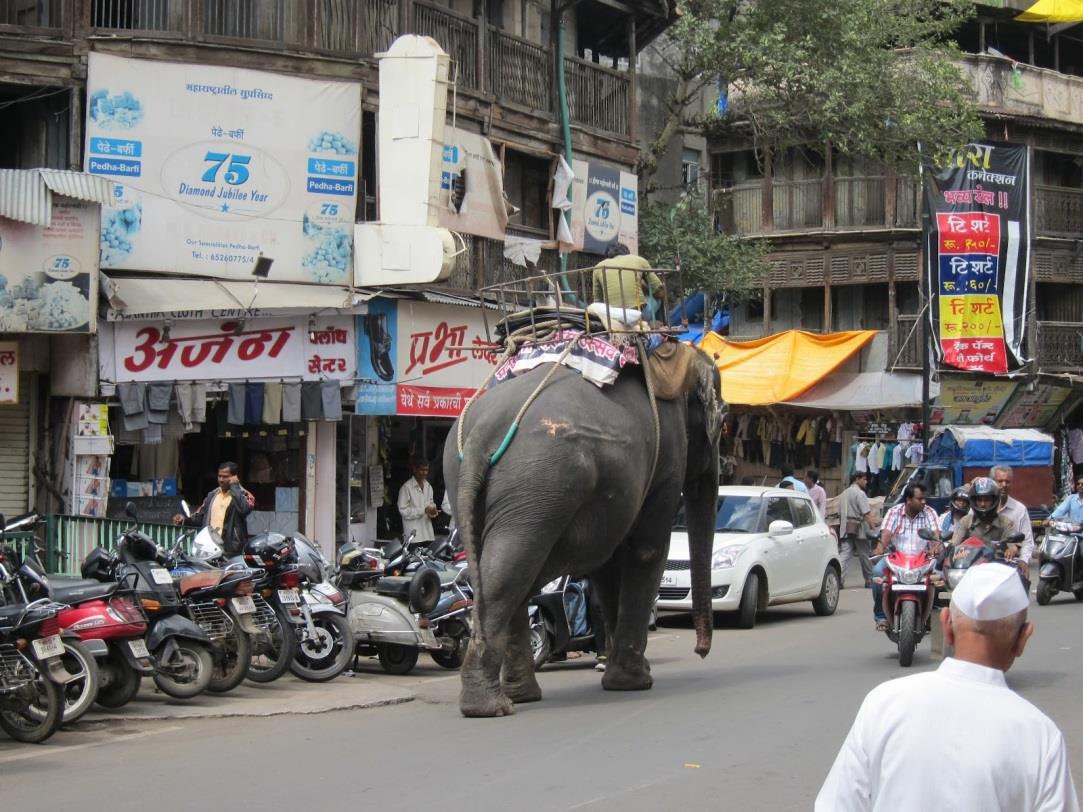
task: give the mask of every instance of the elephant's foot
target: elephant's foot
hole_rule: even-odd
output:
[[[602,686],[604,690],[621,691],[646,690],[651,688],[654,682],[645,659],[640,668],[630,669],[612,661],[607,663],[607,667],[602,679]]]
[[[464,685],[460,697],[460,711],[463,716],[469,718],[485,718],[507,716],[515,714],[513,702],[501,691],[471,690]]]
[[[505,682],[502,687],[506,696],[515,704],[520,704],[540,701],[542,698],[542,692],[540,686],[531,672],[528,678],[518,682]]]

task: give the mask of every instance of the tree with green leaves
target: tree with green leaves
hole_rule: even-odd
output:
[[[669,141],[682,126],[702,126],[712,135],[740,134],[750,138],[761,155],[795,146],[832,147],[837,153],[911,171],[918,165],[917,143],[933,153],[969,142],[983,133],[970,83],[958,64],[960,53],[951,38],[961,24],[975,13],[971,0],[685,0],[678,5],[678,18],[658,47],[659,55],[675,78],[675,91],[667,101],[664,125],[642,151],[638,168],[643,188],[649,197],[651,178]],[[690,114],[689,104],[708,84],[728,87],[728,106],[724,113]]]
[[[701,128],[714,139],[734,136],[753,145],[758,156],[776,155],[793,146],[877,163],[904,173],[917,171],[919,142],[931,154],[980,138],[983,129],[971,88],[957,61],[960,54],[950,37],[975,11],[969,0],[679,0],[677,20],[655,50],[674,78],[674,91],[666,101],[662,127],[641,152],[638,168],[643,209],[639,229],[644,255],[661,265],[673,264],[679,253],[687,287],[738,292],[752,288],[765,271],[765,247],[750,248],[737,239],[716,233],[709,216],[687,198],[675,206],[649,203],[659,160],[677,131],[688,127]],[[723,112],[698,112],[689,105],[712,85],[727,88],[727,104]]]

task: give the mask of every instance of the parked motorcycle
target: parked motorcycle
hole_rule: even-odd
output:
[[[211,640],[207,633],[188,617],[181,596],[170,572],[165,565],[170,561],[151,539],[133,527],[121,532],[114,553],[95,547],[84,561],[81,570],[83,577],[107,583],[119,582],[132,588],[149,620],[146,644],[154,663],[154,682],[164,693],[177,698],[191,698],[206,690],[212,677],[214,666]]]
[[[47,739],[61,726],[64,710],[63,689],[70,677],[63,664],[65,649],[56,617],[60,606],[45,598],[30,603],[0,606],[0,727],[12,738],[21,742],[38,743]],[[0,581],[8,584],[13,577],[0,556]]]
[[[467,569],[453,565],[454,551],[448,548],[445,559],[437,558],[437,550],[414,544],[412,533],[404,542],[392,541],[381,550],[348,544],[340,552],[337,585],[349,591],[349,620],[356,639],[355,655],[376,656],[385,672],[398,675],[409,673],[415,667],[420,651],[427,651],[437,664],[450,669],[459,668],[464,660],[470,633],[470,613],[474,604]]]
[[[890,547],[887,556],[887,568],[882,579],[882,604],[887,623],[886,634],[892,642],[897,644],[900,666],[907,667],[911,665],[916,647],[924,636],[936,598],[936,588],[932,581],[932,571],[937,559],[926,550],[914,553],[905,553]],[[928,542],[936,537],[928,530],[919,530],[919,536]]]
[[[354,646],[353,636],[344,612],[345,605],[319,599],[316,585],[324,582],[324,576],[320,566],[306,556],[304,561],[298,560],[298,542],[313,547],[309,541],[299,534],[287,537],[279,533],[263,533],[249,540],[244,549],[243,558],[248,565],[265,569],[272,590],[268,598],[290,625],[296,641],[288,667],[295,676],[310,682],[323,682],[338,676],[348,667]]]
[[[255,573],[243,567],[222,569],[210,567],[195,557],[174,549],[170,559],[170,572],[176,581],[188,615],[211,639],[214,668],[207,690],[216,693],[223,693],[233,689],[244,680],[252,655],[249,633],[258,631],[251,616],[256,610],[252,596]],[[208,528],[202,528],[201,533],[214,533]]]
[[[1080,538],[1083,528],[1070,522],[1054,521],[1046,531],[1040,550],[1039,580],[1037,585],[1036,596],[1039,605],[1047,605],[1059,591],[1071,591],[1076,599],[1083,601],[1083,562],[1081,558]]]
[[[574,579],[566,575],[546,584],[530,601],[528,608],[531,647],[535,671],[539,670],[554,657],[560,657],[570,652],[596,652],[598,648],[592,623],[587,592],[582,579]],[[580,600],[583,613],[574,610]],[[569,606],[573,609],[574,615],[569,617]]]
[[[59,604],[57,622],[65,631],[62,635],[65,650],[63,664],[70,676],[63,689],[64,710],[63,722],[74,723],[91,708],[100,691],[102,679],[96,658],[107,653],[106,645],[97,639],[92,643],[82,640],[78,632],[92,625],[103,632],[105,626],[115,626],[117,621],[108,615],[100,584],[94,583],[98,593],[85,597],[77,591],[69,594],[60,587],[51,588],[49,579],[37,558],[36,544],[32,544],[21,554],[11,547],[5,547],[3,551],[10,577],[2,587],[0,602],[7,604],[27,604],[39,599],[51,599]],[[33,529],[42,523],[41,517],[31,512],[3,524],[3,533]]]

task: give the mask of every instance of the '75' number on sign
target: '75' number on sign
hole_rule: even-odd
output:
[[[246,182],[250,176],[248,165],[252,156],[207,151],[203,161],[212,164],[203,174],[202,182],[215,183],[218,175],[223,166],[227,166],[222,179],[229,185],[240,185]]]

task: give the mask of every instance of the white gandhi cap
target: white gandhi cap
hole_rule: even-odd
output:
[[[997,563],[990,563],[971,567],[951,595],[952,606],[966,616],[976,621],[993,621],[1015,614],[1027,608],[1029,603],[1028,596],[1015,567]]]

